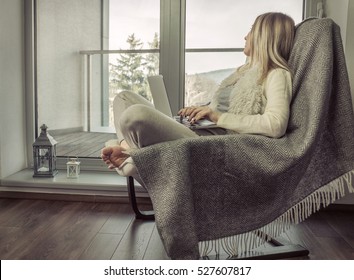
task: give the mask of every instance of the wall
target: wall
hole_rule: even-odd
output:
[[[340,26],[343,43],[343,46],[345,50],[346,59],[351,87],[353,90],[354,86],[354,34],[353,30],[354,22],[354,0],[340,0],[342,1],[334,0],[325,0],[325,11],[327,17],[331,18]],[[344,204],[354,204],[354,194],[349,194],[337,203]],[[354,109],[354,95],[351,89],[352,97],[353,107]]]
[[[348,14],[348,6],[349,0],[340,0],[342,1],[334,0],[328,0],[324,1],[326,17],[332,18],[341,28],[341,34],[344,48],[346,48],[347,26],[349,27],[348,24],[347,20]]]
[[[345,50],[346,59],[351,87],[353,90],[354,86],[354,34],[353,30],[354,18],[354,0],[343,0],[339,1],[335,0],[326,0],[325,3],[326,16],[333,19],[341,28],[341,33],[343,42],[343,46]],[[352,89],[352,95],[353,109],[354,107],[354,93]]]
[[[45,0],[37,0],[38,50],[38,83],[39,125],[46,123],[50,130],[83,127],[85,103],[83,93],[83,57],[79,53],[80,50],[98,50],[101,46],[101,0],[53,0],[49,1]]]
[[[26,138],[25,134],[26,130],[25,126],[24,87],[24,15],[23,0],[1,0],[0,17],[0,100],[0,179],[26,167]]]
[[[347,64],[351,86],[353,107],[354,109],[354,29],[353,31],[354,25],[354,0],[349,0],[348,11],[347,21],[346,40],[346,47],[345,45],[346,53]]]

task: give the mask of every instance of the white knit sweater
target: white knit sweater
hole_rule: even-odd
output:
[[[271,71],[261,85],[256,84],[258,76],[250,69],[247,74],[240,78],[236,84],[235,89],[231,91],[230,98],[229,110],[221,115],[217,123],[218,126],[231,130],[237,133],[257,134],[275,138],[279,138],[285,134],[288,124],[290,103],[292,96],[292,82],[290,73],[283,69],[279,68]],[[230,77],[223,82],[230,81]]]

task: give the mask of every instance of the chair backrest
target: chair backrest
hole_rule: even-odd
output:
[[[315,133],[314,128],[318,127],[316,123],[328,120],[328,106],[331,98],[336,95],[338,108],[347,108],[345,101],[339,103],[339,100],[346,100],[347,94],[332,94],[333,90],[341,92],[342,88],[333,88],[333,84],[339,77],[342,83],[348,84],[345,62],[338,25],[328,18],[323,19],[311,18],[304,21],[297,26],[294,44],[289,60],[289,65],[293,72],[293,98],[291,108],[291,114],[288,127],[288,132],[294,132],[300,127],[308,127],[308,134]]]

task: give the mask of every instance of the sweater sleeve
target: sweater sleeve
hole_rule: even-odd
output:
[[[217,124],[221,127],[232,130],[238,133],[258,134],[274,138],[280,138],[285,134],[288,123],[290,111],[290,105],[292,94],[292,85],[291,76],[289,72],[283,69],[275,69],[269,73],[264,85],[264,93],[267,101],[264,112],[263,114],[251,115],[238,115],[230,113],[223,113],[219,118]]]

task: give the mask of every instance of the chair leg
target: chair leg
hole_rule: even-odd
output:
[[[128,177],[127,178],[127,182],[129,199],[130,203],[135,214],[136,219],[149,220],[153,220],[155,219],[154,212],[152,211],[143,211],[139,210],[137,203],[135,191],[134,178],[130,176]]]

